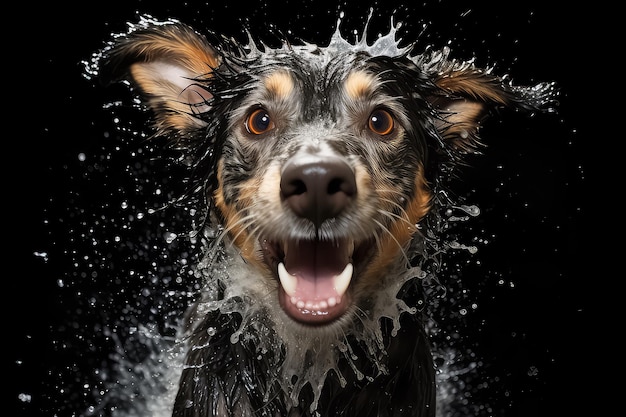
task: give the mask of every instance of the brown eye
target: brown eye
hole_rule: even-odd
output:
[[[383,136],[388,135],[393,132],[394,128],[394,120],[391,114],[387,110],[381,109],[376,109],[370,114],[368,122],[368,128],[373,132],[379,135]]]
[[[271,118],[266,110],[262,108],[258,108],[253,111],[247,118],[245,122],[245,126],[248,133],[255,135],[260,135],[274,129],[275,125]]]

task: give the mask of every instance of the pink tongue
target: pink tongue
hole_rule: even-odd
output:
[[[297,277],[296,297],[312,301],[319,300],[325,300],[331,297],[336,297],[337,293],[334,287],[334,277],[342,272],[348,262],[345,252],[345,246],[341,242],[337,243],[316,241],[293,241],[289,243],[285,259],[285,268],[292,275]]]

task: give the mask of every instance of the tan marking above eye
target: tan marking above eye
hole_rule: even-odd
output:
[[[271,74],[265,78],[264,83],[265,87],[269,93],[273,94],[275,99],[284,99],[288,97],[292,92],[294,88],[294,83],[292,78],[290,74],[284,71],[278,71]]]
[[[344,84],[344,89],[348,97],[353,100],[364,98],[372,91],[375,81],[375,77],[364,71],[356,71],[349,74]]]

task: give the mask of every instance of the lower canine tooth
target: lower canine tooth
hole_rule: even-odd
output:
[[[288,273],[283,263],[282,262],[278,264],[278,273],[279,279],[283,288],[287,295],[294,296],[296,291],[297,283],[297,278],[294,276]]]

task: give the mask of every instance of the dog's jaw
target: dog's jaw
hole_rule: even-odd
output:
[[[290,318],[304,324],[317,325],[327,324],[345,315],[353,301],[350,290],[354,272],[354,242],[350,239],[338,239],[332,242],[315,240],[288,240],[279,244],[266,241],[261,243],[265,261],[273,271],[280,284],[278,291],[278,300],[282,309]]]

